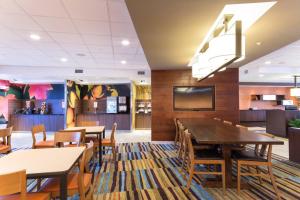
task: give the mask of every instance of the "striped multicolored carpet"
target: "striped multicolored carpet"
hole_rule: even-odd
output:
[[[181,162],[177,157],[175,146],[171,144],[135,143],[118,144],[117,151],[117,161],[112,161],[112,156],[109,154],[104,156],[104,162],[96,179],[95,186],[95,192],[94,199],[162,199],[221,199],[276,199],[270,180],[265,180],[261,186],[256,178],[248,177],[242,178],[249,182],[250,188],[246,190],[242,190],[241,194],[237,196],[236,189],[228,189],[225,196],[220,188],[206,188],[202,186],[204,178],[199,176],[194,177],[191,188],[188,193],[184,191],[186,182],[183,177],[183,175],[180,171]],[[300,199],[300,166],[290,162],[284,158],[274,155],[273,164],[274,173],[279,188],[282,199]]]
[[[264,199],[275,199],[275,195],[270,180],[265,180],[261,186],[256,178],[248,177],[243,177],[244,181],[249,181],[250,188],[246,190],[242,190],[241,194],[237,196],[236,189],[227,189],[225,196],[220,188],[207,188],[202,186],[204,178],[196,175],[193,180],[191,189],[187,192],[184,191],[186,183],[180,170],[181,161],[177,157],[175,146],[171,144],[135,143],[118,144],[117,151],[117,161],[112,161],[112,156],[110,153],[105,155],[103,165],[100,167],[96,165],[95,174],[95,184],[94,199],[100,200],[104,199],[125,200],[153,199],[157,200],[174,199],[182,200],[187,199]],[[282,199],[300,199],[300,165],[290,162],[284,158],[274,155],[273,158],[273,169],[276,180]],[[36,185],[36,180],[28,180],[28,191],[35,191]],[[80,199],[76,196],[71,199]],[[233,172],[236,172],[234,167]]]

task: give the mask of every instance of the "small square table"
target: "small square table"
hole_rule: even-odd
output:
[[[102,136],[104,139],[105,135],[105,126],[79,126],[75,127],[71,127],[64,129],[67,130],[75,130],[73,131],[85,129],[85,131],[86,135],[93,134],[97,135],[97,138],[99,142],[98,146],[99,150],[99,164],[101,167],[102,161]]]
[[[67,181],[68,175],[71,170],[75,164],[79,159],[83,153],[86,147],[67,147],[63,148],[56,148],[34,149],[18,150],[0,158],[0,174],[5,174],[26,169],[26,174],[27,178],[43,178],[60,177],[60,199],[65,200],[67,199]]]

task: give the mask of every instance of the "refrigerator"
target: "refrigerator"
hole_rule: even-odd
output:
[[[117,113],[117,97],[107,97],[107,108],[106,112],[109,113]]]

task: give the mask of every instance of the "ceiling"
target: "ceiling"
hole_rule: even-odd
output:
[[[198,1],[192,0],[138,0],[126,0],[126,3],[140,41],[151,69],[155,70],[162,69],[181,69],[186,68],[190,60],[211,26],[223,8],[226,4],[258,2],[265,2],[256,0],[215,0],[217,1],[205,0]],[[300,23],[300,0],[278,0],[276,4],[246,32],[246,59],[238,63],[232,64],[232,67],[240,67],[256,59],[295,41],[300,40],[300,29],[298,28]],[[261,42],[261,45],[257,45],[256,42]]]
[[[263,82],[284,83],[292,83],[294,80],[293,75],[300,75],[300,39],[275,51],[262,57],[251,62],[245,65],[240,68],[240,82]]]
[[[150,80],[150,70],[142,48],[137,36],[124,0],[9,0],[0,0],[0,79],[5,79],[27,81],[60,81],[67,78],[80,79],[86,81],[104,81],[133,80],[137,81],[144,80]],[[30,38],[30,34],[36,34],[40,36],[40,40],[35,41]],[[84,69],[84,74],[75,74],[73,69]],[[121,43],[125,38],[131,42],[128,46],[123,46]],[[138,76],[136,72],[140,70],[146,71],[146,76]],[[61,61],[62,58],[67,58],[66,62]],[[124,60],[126,64],[120,62]]]

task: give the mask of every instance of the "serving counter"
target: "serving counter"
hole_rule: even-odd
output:
[[[131,115],[126,113],[82,113],[83,114],[78,114],[76,118],[76,124],[77,126],[81,126],[82,124],[82,122],[89,121],[98,121],[100,125],[102,125],[106,127],[110,130],[114,122],[118,123],[117,124],[117,129],[120,130],[130,130],[131,128]]]
[[[56,131],[64,129],[64,115],[62,114],[43,114],[45,115],[37,114],[12,114],[14,115],[10,115],[9,125],[12,126],[14,131],[31,131],[33,125],[44,124],[46,131]]]

